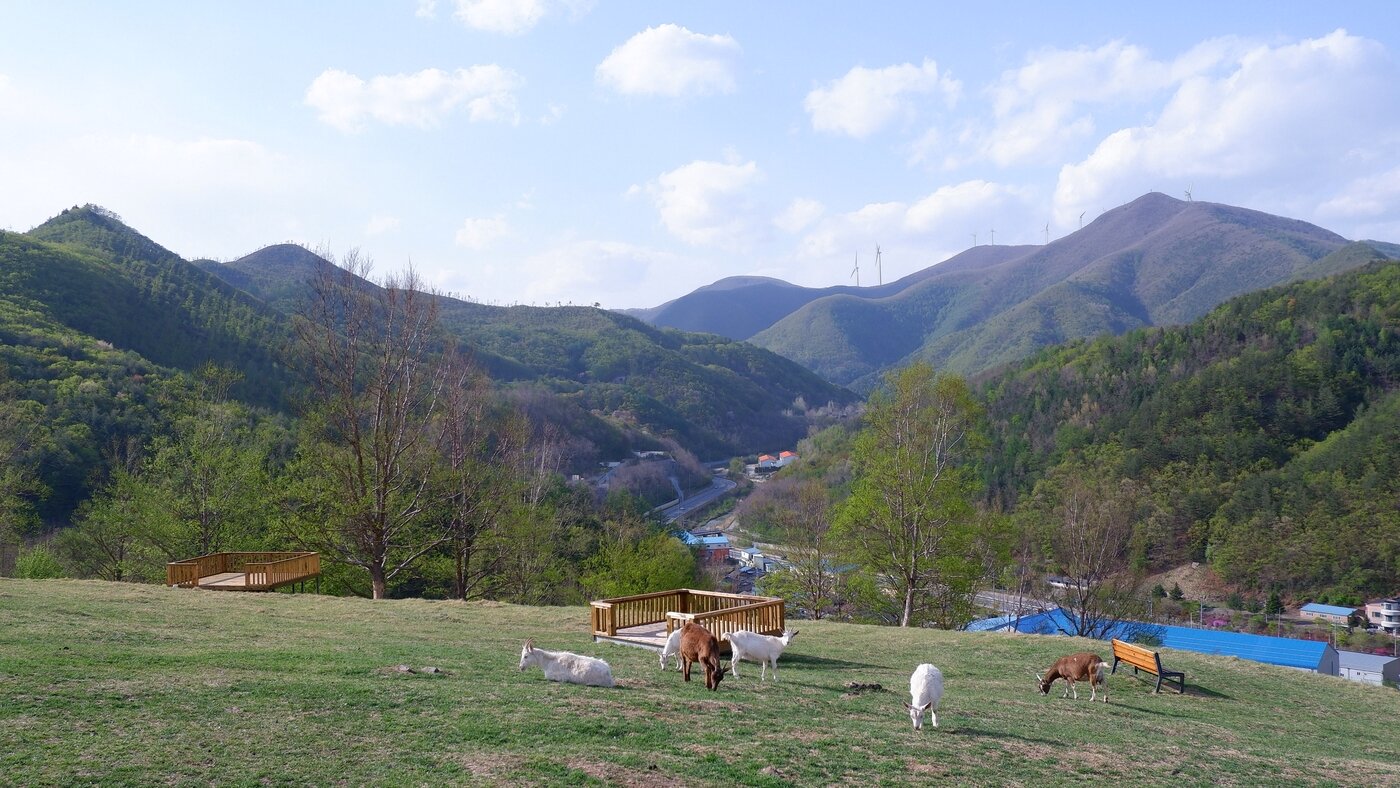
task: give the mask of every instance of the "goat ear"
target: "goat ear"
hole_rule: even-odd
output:
[[[903,704],[906,709],[909,710],[913,710],[916,708],[908,702],[904,702]]]

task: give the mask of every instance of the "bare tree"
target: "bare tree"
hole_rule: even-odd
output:
[[[1136,581],[1129,567],[1129,550],[1141,498],[1139,487],[1132,481],[1098,474],[1092,469],[1076,465],[1071,470],[1044,481],[1038,491],[1049,506],[1050,543],[1054,562],[1063,578],[1063,584],[1052,587],[1052,597],[1063,609],[1073,628],[1072,634],[1101,639],[1118,632],[1125,622],[1141,612],[1141,604],[1136,595]]]
[[[311,389],[306,421],[310,438],[303,450],[303,467],[320,477],[304,504],[312,508],[300,518],[302,540],[342,562],[367,570],[374,599],[384,598],[387,581],[447,538],[443,531],[420,526],[433,465],[433,421],[440,407],[445,374],[437,348],[437,297],[425,291],[411,267],[403,275],[387,277],[379,287],[368,281],[373,265],[354,250],[336,267],[326,266],[314,280],[311,294],[295,325],[302,369]]]
[[[828,616],[840,603],[844,576],[838,569],[831,530],[832,503],[827,485],[814,478],[797,483],[789,508],[781,509],[777,516],[781,540],[793,565],[787,572],[796,604],[809,618],[818,619]]]
[[[492,548],[492,539],[498,535],[512,508],[521,506],[521,466],[525,460],[528,426],[522,414],[512,408],[495,408],[486,376],[463,355],[450,351],[447,356],[447,379],[441,423],[440,450],[445,461],[446,528],[449,536],[448,546],[454,561],[454,597],[463,600],[479,595],[488,580],[499,570],[501,552]]]

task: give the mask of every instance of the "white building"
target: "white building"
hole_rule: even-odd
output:
[[[1400,597],[1395,598],[1381,599],[1368,602],[1365,606],[1365,615],[1367,623],[1392,634],[1400,633]]]
[[[1389,682],[1393,685],[1400,684],[1400,658],[1349,651],[1339,651],[1339,675],[1346,679],[1380,686],[1384,682]]]

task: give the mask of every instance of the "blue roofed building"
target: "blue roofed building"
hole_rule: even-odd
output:
[[[1136,622],[1123,622],[1111,636],[1133,641],[1131,633],[1150,629],[1162,647],[1213,655],[1232,656],[1253,661],[1318,672],[1327,675],[1339,675],[1339,653],[1329,643],[1170,625],[1153,625]],[[968,631],[1015,631],[1034,634],[1068,634],[1075,629],[1062,609],[1019,616],[1010,615],[974,621],[967,627]]]
[[[1356,614],[1358,608],[1329,605],[1316,603],[1309,603],[1302,606],[1299,610],[1301,615],[1311,618],[1319,618],[1331,623],[1344,625],[1348,624],[1351,617]]]

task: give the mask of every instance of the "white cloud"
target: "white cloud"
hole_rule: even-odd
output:
[[[1182,82],[1153,123],[1120,129],[1105,137],[1087,158],[1061,169],[1055,195],[1055,215],[1064,226],[1082,210],[1109,207],[1136,197],[1161,180],[1204,183],[1215,200],[1308,216],[1352,180],[1374,173],[1377,164],[1393,164],[1400,152],[1400,140],[1393,131],[1400,119],[1400,74],[1380,44],[1339,30],[1324,37],[1274,47],[1258,46],[1241,51],[1222,75],[1193,75]],[[1278,183],[1287,183],[1290,196],[1276,194]],[[1333,202],[1334,211],[1345,203]]]
[[[920,67],[909,63],[877,69],[856,66],[840,78],[810,92],[805,98],[804,107],[811,117],[813,128],[859,138],[867,137],[900,119],[914,117],[917,108],[916,97],[928,94],[938,94],[949,107],[956,102],[961,91],[960,83],[945,74],[941,76],[936,62],[926,59]]]
[[[774,225],[786,232],[795,234],[807,227],[824,213],[824,206],[818,201],[806,198],[797,198],[781,213],[773,220]]]
[[[546,113],[539,118],[540,125],[547,126],[552,125],[562,119],[567,109],[564,104],[550,103]]]
[[[1036,201],[1031,191],[1022,187],[974,180],[942,187],[910,204],[900,201],[872,203],[850,212],[831,216],[823,220],[801,239],[797,250],[799,257],[807,259],[849,260],[854,251],[872,251],[877,242],[887,252],[910,262],[904,271],[911,272],[940,261],[971,244],[971,233],[978,233],[980,243],[989,243],[991,230],[998,229],[1002,244],[1039,242],[1032,235],[1031,205]]]
[[[474,218],[467,218],[455,234],[455,243],[459,246],[478,251],[485,249],[501,238],[510,234],[510,228],[504,216],[498,214],[490,217]]]
[[[1035,162],[1064,155],[1072,144],[1090,138],[1099,123],[1089,107],[1110,108],[1117,111],[1155,101],[1160,94],[1187,80],[1210,72],[1244,52],[1242,41],[1229,37],[1207,40],[1171,62],[1154,60],[1145,49],[1118,40],[1093,49],[1047,49],[1030,54],[1022,67],[1007,72],[988,90],[995,119],[989,129],[979,129],[970,136],[975,142],[972,159],[982,158],[1004,167],[1026,162]]]
[[[454,16],[462,24],[475,29],[509,35],[518,35],[534,27],[547,14],[544,0],[457,0]]]
[[[525,300],[535,302],[571,301],[575,303],[599,302],[610,308],[650,305],[655,293],[673,290],[677,275],[690,271],[705,271],[704,267],[671,253],[628,243],[613,241],[584,240],[564,243],[528,257],[520,265],[517,274],[526,282]]]
[[[305,103],[318,111],[321,120],[344,131],[357,131],[368,118],[389,125],[409,125],[425,128],[436,126],[447,115],[464,107],[471,122],[496,122],[518,123],[519,115],[514,91],[523,85],[524,79],[509,69],[493,64],[474,66],[449,72],[429,68],[413,74],[380,75],[366,81],[355,75],[335,69],[327,69],[313,81],[306,92]]]
[[[372,236],[381,235],[396,231],[400,226],[401,222],[399,218],[387,215],[378,214],[371,217],[367,223],[365,229],[365,234]]]
[[[727,162],[695,161],[660,175],[656,180],[643,187],[629,188],[629,195],[643,191],[651,196],[657,206],[663,224],[673,235],[690,244],[738,248],[751,240],[757,230],[753,217],[756,213],[748,196],[748,189],[763,177],[755,161],[739,163],[737,158]]]
[[[665,24],[644,30],[613,50],[597,67],[595,74],[600,83],[622,94],[677,97],[732,92],[735,88],[735,73],[741,49],[737,41],[729,35],[703,35],[673,24]]]
[[[437,0],[418,0],[414,15],[420,18],[431,19],[435,18],[436,14]]]
[[[309,176],[304,161],[278,153],[250,140],[211,137],[175,138],[146,134],[118,135],[91,134],[74,137],[55,137],[0,152],[0,182],[25,184],[24,190],[0,190],[0,215],[35,224],[65,206],[91,202],[107,207],[159,243],[186,256],[243,254],[270,240],[296,237],[296,216],[312,201],[310,187],[327,185]]]

